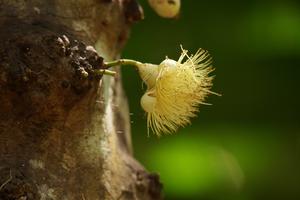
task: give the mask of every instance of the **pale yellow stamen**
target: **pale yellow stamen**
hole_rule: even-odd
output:
[[[119,59],[121,60],[106,63],[107,68],[119,64],[132,65],[137,68],[142,79],[147,86],[147,90],[141,99],[141,105],[147,114],[147,120],[148,130],[151,129],[156,134],[176,132],[178,128],[190,124],[190,119],[196,116],[200,104],[207,105],[211,105],[205,102],[206,98],[209,94],[220,95],[211,91],[213,77],[208,75],[214,70],[211,66],[212,60],[207,51],[200,49],[193,55],[188,55],[188,51],[181,47],[182,53],[177,61],[167,58],[158,65],[150,64],[127,59]]]
[[[169,59],[164,60],[158,67],[158,74],[154,88],[150,88],[156,99],[154,107],[151,111],[147,111],[147,119],[148,125],[158,136],[161,133],[171,133],[176,131],[181,126],[185,126],[190,123],[190,119],[196,116],[196,113],[200,104],[206,104],[205,100],[209,93],[214,93],[210,91],[211,90],[213,77],[208,76],[214,69],[210,66],[211,62],[211,59],[205,50],[199,49],[195,55],[189,56],[186,50],[182,50],[182,54],[177,61]],[[186,61],[183,60],[187,57]]]

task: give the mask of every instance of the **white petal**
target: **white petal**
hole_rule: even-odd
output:
[[[168,58],[166,59],[165,60],[161,62],[159,66],[162,67],[175,68],[179,65],[178,64],[175,60],[169,59]]]
[[[149,113],[149,112],[153,112],[154,110],[154,109],[156,102],[156,98],[153,94],[153,93],[149,91],[147,92],[142,96],[141,101],[141,105],[144,110]]]

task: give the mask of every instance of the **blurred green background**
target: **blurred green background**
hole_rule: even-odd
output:
[[[123,81],[129,101],[131,115],[134,151],[136,157],[151,171],[159,173],[164,186],[165,200],[258,200],[279,199],[283,200],[300,199],[300,68],[300,2],[287,0],[273,1],[246,0],[242,1],[222,0],[182,0],[181,16],[175,20],[161,19],[150,8],[145,0],[141,1],[145,14],[145,20],[133,26],[132,33],[121,57],[139,60],[143,62],[159,63],[167,56],[176,60],[180,56],[180,43],[193,54],[200,47],[209,51],[213,57],[216,76],[213,91],[223,93],[223,97],[211,96],[206,100],[214,106],[202,106],[198,116],[189,127],[182,128],[174,135],[167,135],[157,138],[154,134],[147,138],[146,117],[139,104],[143,91],[141,81],[134,69],[123,70]]]

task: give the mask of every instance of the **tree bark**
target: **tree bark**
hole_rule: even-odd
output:
[[[129,115],[126,99],[122,90],[121,79],[119,72],[116,78],[102,76],[94,72],[98,69],[104,68],[103,60],[109,61],[117,58],[128,37],[130,27],[133,22],[142,18],[142,11],[135,0],[0,0],[0,38],[1,42],[0,55],[0,200],[82,200],[161,199],[161,186],[158,175],[148,173],[132,156]]]

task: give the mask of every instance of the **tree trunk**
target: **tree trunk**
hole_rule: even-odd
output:
[[[107,61],[117,58],[127,39],[130,24],[142,17],[141,9],[135,0],[0,0],[0,38],[1,42],[0,55],[0,200],[7,200],[98,200],[139,199],[143,200],[152,199],[160,199],[161,185],[156,174],[148,174],[140,164],[132,157],[129,116],[126,99],[123,92],[119,72],[116,78],[99,76],[95,71],[104,67],[103,59]]]

